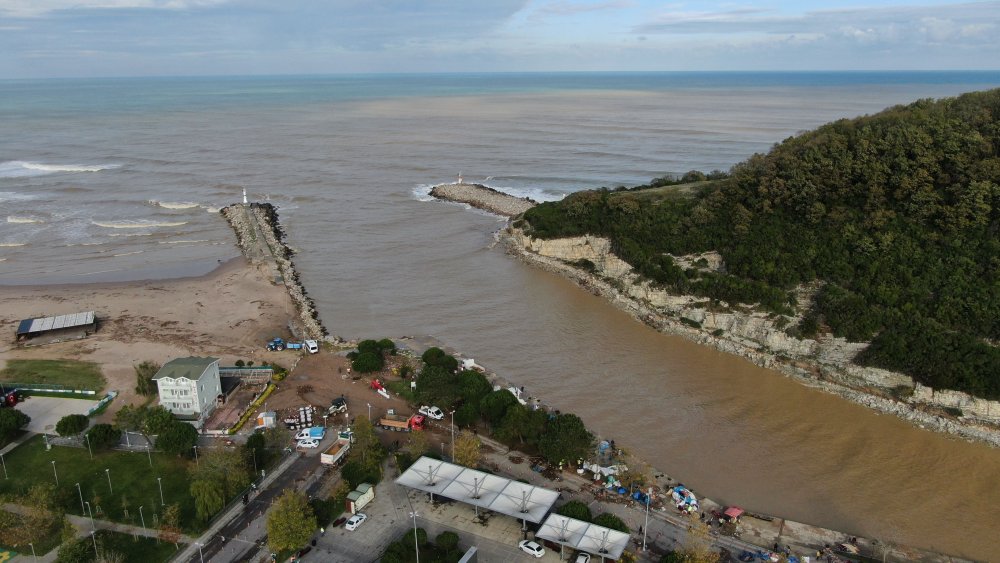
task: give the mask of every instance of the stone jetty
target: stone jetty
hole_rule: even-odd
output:
[[[292,330],[297,338],[323,340],[329,333],[320,320],[314,303],[302,285],[291,258],[294,253],[284,242],[284,232],[280,225],[276,207],[269,203],[252,202],[227,206],[219,211],[236,233],[238,247],[250,263],[258,267],[271,269],[270,277],[276,283],[284,283],[297,310],[297,317]]]
[[[539,203],[531,199],[516,197],[499,191],[481,184],[471,183],[452,183],[438,185],[431,189],[430,195],[443,200],[464,203],[472,206],[502,216],[511,217],[518,216]]]

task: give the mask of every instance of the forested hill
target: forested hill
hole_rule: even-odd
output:
[[[790,334],[807,336],[826,331],[853,341],[872,341],[855,362],[904,372],[933,388],[963,390],[982,397],[1000,399],[1000,152],[1000,89],[890,108],[876,115],[838,121],[783,141],[766,154],[758,154],[735,166],[728,177],[675,187],[657,187],[663,180],[638,188],[581,192],[528,210],[521,223],[532,235],[543,239],[591,233],[611,238],[616,253],[649,279],[680,293],[701,295],[730,303],[756,303],[778,315],[792,315],[795,303],[789,290],[804,284],[821,288],[800,322],[787,327]],[[710,250],[721,252],[725,262],[725,273],[679,268],[668,254],[683,255]]]

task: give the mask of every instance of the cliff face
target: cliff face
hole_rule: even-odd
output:
[[[1000,445],[1000,403],[977,398],[957,391],[937,391],[916,383],[905,374],[855,365],[850,361],[867,344],[848,342],[841,338],[799,339],[786,334],[781,321],[742,305],[714,309],[708,300],[692,296],[670,294],[641,280],[630,265],[613,254],[610,241],[601,237],[587,236],[545,240],[532,238],[519,229],[510,228],[499,234],[509,251],[534,264],[566,276],[585,288],[604,297],[636,318],[661,331],[680,335],[727,352],[740,355],[759,365],[779,370],[807,384],[825,389],[880,411],[893,414],[930,428]],[[713,269],[725,268],[720,260],[703,260]]]

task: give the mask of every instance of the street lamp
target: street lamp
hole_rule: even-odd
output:
[[[8,476],[4,458],[2,453],[0,453],[0,465],[1,463],[4,471],[5,479],[9,479],[9,476]]]
[[[97,548],[95,531],[92,531],[91,534],[94,544],[95,553],[95,557],[99,557],[98,548]]]
[[[149,463],[151,468],[152,468],[151,453],[151,449],[149,443],[147,443],[146,446],[147,454]]]
[[[367,403],[368,411],[368,418],[370,422],[371,420],[371,409],[372,405],[369,403]]]
[[[80,498],[81,504],[81,509],[83,516],[86,516],[86,512],[84,507],[84,503],[82,495],[82,491],[80,487],[80,483],[76,483],[75,486],[77,487]]]
[[[33,559],[37,561],[37,556],[35,552],[35,550],[33,546],[33,543],[29,542],[29,546],[31,547]]]
[[[139,509],[141,521],[144,532],[146,530],[144,522],[143,511],[142,513],[143,506],[140,506]]]
[[[92,529],[96,529],[96,525],[94,521],[93,512],[89,502],[88,500],[85,504],[89,513],[92,524]]]
[[[198,447],[199,446],[195,445],[193,447],[196,460],[196,465],[200,466],[200,463],[198,453]]]
[[[651,503],[652,488],[650,487],[647,492],[646,504],[645,517],[645,523],[643,529],[643,541],[642,548],[644,553],[646,550],[646,538],[648,530],[648,521],[649,507]]]
[[[161,506],[165,506],[165,503],[163,495],[162,486],[162,482],[161,477],[157,477],[158,485],[161,498]]]
[[[89,434],[85,434],[85,439],[87,443],[90,456],[90,459],[93,460],[93,457],[91,445],[89,438]]]
[[[110,470],[111,469],[107,468],[105,469],[107,478],[109,485],[109,490],[110,494],[113,494],[113,490],[111,481],[110,476]]]
[[[451,460],[454,464],[455,456],[455,433],[454,418],[455,410],[450,410],[451,420]]]
[[[53,471],[54,472],[56,485],[58,486],[58,475],[56,469],[56,463],[54,459],[50,462],[52,463]]]
[[[201,563],[204,563],[204,559],[202,550],[203,544],[199,543],[197,543],[199,550],[199,552]]]
[[[419,548],[417,534],[416,518],[418,514],[415,510],[409,513],[413,520],[414,530],[414,540],[416,556],[416,563],[419,563]]]

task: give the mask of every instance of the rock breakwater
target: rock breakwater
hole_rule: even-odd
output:
[[[438,185],[431,189],[430,195],[439,199],[467,204],[476,208],[507,217],[513,217],[521,214],[537,204],[534,200],[512,196],[481,184],[457,183]]]
[[[220,212],[234,230],[237,240],[237,244],[244,256],[255,266],[270,268],[271,277],[275,282],[284,284],[297,310],[293,332],[302,332],[295,337],[323,340],[329,333],[320,320],[314,303],[302,285],[291,258],[294,253],[284,242],[285,233],[280,224],[276,207],[269,203],[255,203],[235,204],[222,208]]]

